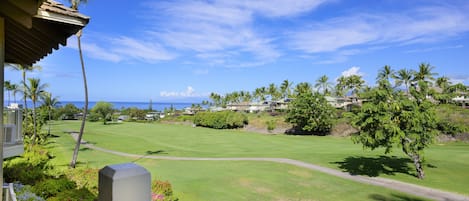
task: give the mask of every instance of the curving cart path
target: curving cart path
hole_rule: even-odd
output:
[[[349,173],[300,161],[286,158],[260,158],[254,157],[232,158],[215,158],[193,157],[184,157],[162,156],[155,156],[132,154],[107,149],[95,146],[82,141],[82,144],[88,148],[99,151],[121,156],[136,158],[140,158],[164,160],[195,161],[263,161],[287,164],[297,166],[347,179],[367,184],[376,185],[410,194],[435,200],[444,201],[469,201],[469,197],[464,195],[421,186],[385,178],[361,176],[359,175],[350,175]],[[77,141],[77,137],[76,133],[71,133],[72,137]]]

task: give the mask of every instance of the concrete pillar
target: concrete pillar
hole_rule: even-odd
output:
[[[99,192],[98,201],[151,201],[151,174],[144,168],[140,166],[133,163],[125,163],[123,164],[110,165],[105,167],[99,171],[99,184],[98,188]]]

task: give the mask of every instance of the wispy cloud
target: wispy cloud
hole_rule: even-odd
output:
[[[186,50],[193,51],[198,55],[212,55],[216,54],[221,57],[216,58],[216,63],[228,66],[246,66],[254,64],[263,64],[274,61],[283,54],[275,44],[276,36],[258,29],[255,26],[257,16],[272,17],[279,17],[294,16],[313,9],[325,2],[324,0],[298,0],[293,3],[288,1],[275,0],[274,2],[268,1],[234,1],[220,0],[218,1],[180,1],[148,3],[153,9],[151,13],[147,13],[149,19],[153,19],[154,25],[148,33],[159,39],[167,46],[181,50]],[[227,54],[219,54],[226,51],[231,53]],[[166,19],[164,21],[160,20],[162,18]],[[163,24],[165,28],[161,28]]]
[[[160,94],[161,97],[204,97],[208,95],[208,93],[197,93],[193,87],[192,86],[188,86],[185,91],[176,92],[174,91],[161,91]]]
[[[98,38],[86,37],[92,41],[99,40],[99,46],[97,42],[85,42],[88,40],[83,40],[82,44],[82,48],[86,56],[93,58],[112,62],[116,63],[124,61],[139,61],[149,63],[155,63],[159,61],[170,60],[176,57],[176,55],[168,51],[160,45],[152,41],[147,41],[124,36],[100,38]],[[75,37],[70,37],[67,42],[67,47],[78,49],[77,43]]]
[[[453,75],[449,76],[450,80],[450,82],[454,84],[461,83],[468,84],[469,82],[469,74],[464,74],[466,75]]]
[[[427,44],[451,39],[456,36],[469,31],[469,18],[468,5],[460,6],[438,5],[404,10],[399,13],[356,13],[345,16],[341,16],[323,21],[318,21],[310,23],[301,30],[293,31],[289,34],[290,47],[297,50],[308,53],[320,53],[337,51],[352,47],[371,48],[374,46],[397,46],[413,44]]]

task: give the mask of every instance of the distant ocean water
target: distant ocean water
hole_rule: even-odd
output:
[[[175,109],[180,110],[193,105],[191,104],[201,104],[199,103],[184,103],[158,102],[153,102],[152,104],[152,108],[153,110],[162,111],[166,108],[168,108],[169,109],[172,105]],[[131,102],[111,101],[106,101],[112,104],[115,109],[120,109],[118,110],[125,108],[135,107],[139,109],[149,109],[150,103],[148,102]],[[64,106],[67,104],[73,104],[80,109],[84,107],[84,101],[60,101],[60,106]],[[89,101],[89,103],[88,108],[91,109],[96,103],[96,101]],[[32,104],[29,100],[27,103],[29,109],[32,105]],[[18,102],[19,104],[23,104],[22,102]],[[4,105],[7,105],[6,101]],[[38,106],[41,104],[40,102]]]

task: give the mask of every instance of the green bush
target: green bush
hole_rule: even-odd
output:
[[[78,188],[85,188],[89,190],[89,192],[93,193],[94,195],[98,195],[98,181],[99,169],[93,168],[76,168],[72,169],[65,170],[65,174],[67,178],[75,182]]]
[[[276,124],[275,120],[268,120],[267,122],[266,120],[267,129],[270,133],[272,131],[276,128]]]
[[[172,185],[167,181],[154,180],[152,183],[151,189],[152,191],[152,200],[165,201],[177,201],[178,199],[173,197],[173,194]]]
[[[442,120],[438,122],[437,125],[438,130],[444,134],[451,135],[455,136],[454,135],[466,132],[467,130],[465,126],[453,123],[449,121],[443,120]]]
[[[37,145],[28,150],[28,148],[23,155],[24,156],[9,159],[4,162],[4,177],[6,182],[19,182],[23,184],[33,185],[38,181],[40,181],[46,177],[44,171],[48,169],[47,162],[51,157],[48,152],[48,151]]]
[[[230,111],[222,111],[220,112],[200,112],[195,115],[193,121],[195,125],[199,126],[212,128],[219,129],[227,129],[238,128],[242,127],[249,122],[246,115],[241,113]]]
[[[60,192],[54,197],[51,197],[46,200],[50,201],[92,201],[96,200],[96,196],[92,193],[86,188],[80,188],[78,189],[71,189],[66,191]]]
[[[64,177],[60,177],[62,178],[54,179],[56,178],[46,179],[44,180],[35,184],[32,189],[35,194],[46,198],[53,197],[57,195],[61,192],[72,190],[76,188],[76,186],[75,182],[71,181]]]

